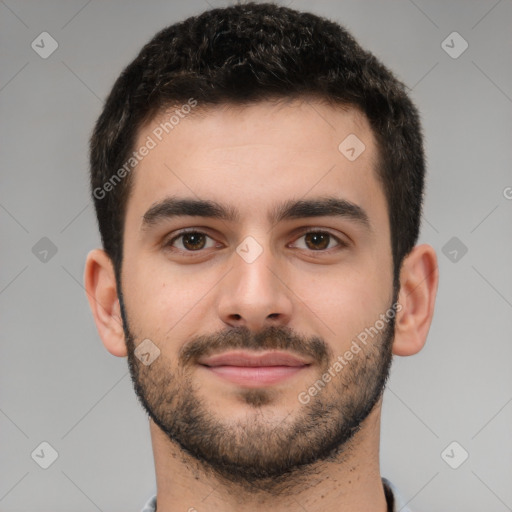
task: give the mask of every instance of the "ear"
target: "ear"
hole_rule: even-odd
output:
[[[120,357],[126,356],[127,352],[117,291],[114,268],[111,260],[104,250],[97,249],[90,252],[87,257],[84,276],[84,282],[87,296],[100,337],[104,345],[111,354]]]
[[[415,247],[404,260],[400,274],[400,289],[398,301],[401,307],[396,317],[395,330],[395,336],[392,353],[401,356],[409,356],[417,353],[424,347],[433,316],[439,276],[436,253],[430,245],[423,244]]]

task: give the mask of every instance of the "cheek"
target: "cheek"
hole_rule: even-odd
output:
[[[335,351],[340,352],[345,347],[350,345],[352,339],[366,327],[374,324],[386,307],[389,291],[382,281],[382,276],[368,268],[364,272],[353,270],[349,272],[340,272],[314,276],[314,278],[306,280],[300,276],[295,276],[294,285],[289,287],[302,299],[296,303],[301,310],[300,316],[313,322],[316,332],[321,333],[326,341],[331,340]]]
[[[201,321],[197,317],[208,300],[208,292],[218,280],[217,275],[207,271],[193,270],[191,265],[187,270],[178,271],[164,261],[156,262],[147,257],[143,263],[141,258],[137,260],[133,257],[132,261],[127,261],[123,271],[123,291],[127,310],[133,331],[148,337],[152,335],[157,339],[163,339],[167,337],[176,337],[182,328],[192,322],[196,325]]]

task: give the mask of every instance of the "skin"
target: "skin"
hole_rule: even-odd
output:
[[[255,425],[269,432],[290,426],[308,408],[296,398],[321,376],[326,364],[311,352],[312,365],[288,379],[257,392],[226,381],[195,365],[179,366],[179,355],[197,339],[241,327],[254,334],[271,327],[292,329],[293,335],[321,339],[329,355],[335,358],[349,350],[355,337],[387,311],[393,300],[392,256],[386,199],[376,175],[377,152],[374,137],[365,116],[354,109],[334,108],[313,100],[278,103],[264,102],[244,107],[217,107],[186,117],[137,165],[126,214],[121,282],[126,316],[135,346],[148,337],[160,349],[160,356],[149,366],[139,366],[139,377],[156,404],[165,375],[173,375],[178,383],[187,382],[211,418],[236,432]],[[301,506],[310,512],[343,510],[385,512],[386,506],[379,468],[379,441],[382,398],[378,400],[355,434],[335,452],[303,467],[288,478],[262,480],[253,486],[239,478],[227,479],[184,450],[150,418],[150,426],[156,470],[158,511],[244,512],[257,510],[292,511]],[[433,247],[425,244],[415,246],[403,263],[400,275],[399,305],[390,352],[402,356],[417,354],[424,345],[431,324],[438,281],[437,259]],[[85,272],[86,289],[98,331],[107,350],[118,357],[127,357],[127,325],[123,325],[113,266],[105,252],[97,248],[88,255]],[[368,214],[371,231],[352,219],[329,216],[290,219],[270,224],[267,213],[284,201],[334,196],[356,204]],[[237,222],[193,216],[165,219],[145,229],[142,217],[151,207],[169,196],[213,200],[238,211]],[[349,377],[384,344],[383,336],[376,336],[311,402],[341,404],[350,397],[357,397],[361,383]],[[194,228],[208,235],[206,247],[193,255],[186,250],[183,237],[174,241],[175,251],[163,245],[185,228]],[[352,163],[337,148],[349,134],[355,134],[367,147]],[[304,231],[311,227],[348,243],[341,247],[333,237],[324,251],[308,244]],[[235,250],[248,235],[255,239],[263,252],[248,264]],[[162,119],[156,119],[141,129],[136,147],[140,147]],[[131,350],[131,364],[139,364]]]

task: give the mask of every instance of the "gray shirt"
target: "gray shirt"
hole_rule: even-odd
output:
[[[390,481],[385,478],[381,478],[384,486],[385,494],[388,505],[388,510],[391,512],[411,512],[409,508],[405,506],[405,502],[400,495],[397,489]],[[148,501],[144,507],[141,512],[156,512],[156,495],[153,495]]]

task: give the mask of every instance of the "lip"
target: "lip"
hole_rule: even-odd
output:
[[[230,351],[228,352],[198,359],[199,364],[212,367],[223,366],[262,367],[282,366],[298,367],[310,364],[312,363],[288,352],[276,351],[259,352],[239,351]]]
[[[208,371],[219,377],[236,384],[251,388],[276,384],[310,367],[312,363],[288,352],[271,351],[267,352],[232,351],[198,359],[198,364]]]

